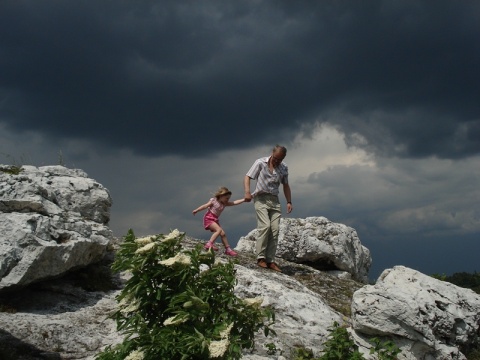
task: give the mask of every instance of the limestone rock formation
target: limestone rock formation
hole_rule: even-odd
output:
[[[367,359],[374,359],[369,354],[371,337],[392,340],[403,351],[397,356],[399,360],[428,360],[465,359],[466,350],[475,345],[480,333],[480,296],[472,291],[435,279],[409,268],[398,266],[384,271],[374,286],[365,284],[371,262],[370,253],[360,242],[354,229],[330,221],[322,217],[311,217],[304,219],[282,219],[277,258],[283,274],[256,266],[254,249],[256,230],[241,238],[236,248],[239,254],[236,260],[236,295],[242,298],[262,297],[265,305],[271,305],[277,321],[273,327],[278,336],[273,338],[257,333],[254,352],[244,352],[245,360],[291,359],[291,350],[296,347],[309,348],[318,358],[333,322],[337,322],[347,327]],[[123,339],[110,316],[117,306],[115,299],[129,274],[111,274],[110,267],[116,244],[108,225],[111,200],[107,190],[80,170],[72,170],[59,166],[37,167],[27,166],[18,174],[0,167],[0,358],[93,360],[96,354],[107,346],[120,343]],[[185,237],[183,246],[189,249],[199,244],[199,240]],[[103,276],[97,274],[107,274],[106,285],[101,283]],[[230,260],[225,254],[217,254],[224,261]]]
[[[419,359],[432,360],[467,359],[462,352],[476,344],[480,330],[480,296],[469,289],[464,289],[443,281],[438,280],[414,270],[401,266],[383,271],[375,285],[364,286],[354,293],[352,305],[352,317],[353,327],[358,341],[367,336],[371,337],[376,336],[392,338],[401,347],[403,356],[399,359]]]
[[[238,283],[235,289],[236,296],[243,298],[263,297],[263,306],[270,306],[274,309],[276,316],[275,330],[278,336],[271,338],[267,338],[260,334],[256,338],[256,355],[266,356],[264,344],[273,343],[278,350],[289,354],[293,344],[311,349],[317,354],[322,350],[322,344],[326,341],[328,334],[328,329],[334,322],[343,323],[343,316],[328,305],[324,298],[309,289],[299,281],[291,277],[268,270],[249,269],[242,266],[236,266]]]
[[[93,360],[96,354],[106,346],[116,344],[123,340],[123,335],[117,332],[115,323],[109,316],[118,308],[115,298],[121,291],[116,289],[101,291],[96,290],[86,291],[67,278],[54,281],[46,281],[9,294],[8,300],[0,298],[0,305],[8,304],[11,311],[0,311],[0,330],[7,333],[18,342],[36,348],[38,359],[42,359],[42,354],[58,354],[60,359]],[[277,337],[265,337],[263,333],[258,333],[256,337],[256,347],[253,353],[246,352],[243,358],[247,360],[276,359],[287,359],[293,346],[302,346],[319,353],[328,333],[328,329],[334,321],[342,323],[344,316],[329,305],[326,300],[294,277],[259,268],[255,265],[251,266],[252,258],[239,255],[242,264],[236,265],[236,275],[238,282],[235,288],[235,294],[242,298],[263,297],[265,306],[270,305],[276,313],[275,329]],[[295,271],[313,278],[320,278],[322,283],[338,281],[337,279],[320,271],[299,265]],[[129,274],[121,274],[115,281],[120,289]],[[185,239],[184,246],[190,248],[198,244],[198,239]],[[267,354],[267,344],[274,344],[277,350],[275,356]],[[229,261],[228,256],[221,254],[221,261]],[[0,337],[0,359],[2,346]],[[279,356],[282,352],[286,357]]]
[[[362,245],[355,230],[343,224],[334,223],[323,217],[307,217],[306,219],[292,218],[281,218],[277,257],[296,263],[307,264],[319,270],[330,271],[337,273],[339,271],[348,273],[353,279],[364,283],[368,282],[368,273],[372,261],[370,251]],[[255,242],[257,234],[256,228],[239,240],[236,249],[242,251],[255,252]]]
[[[0,165],[0,291],[23,286],[42,280],[61,275],[70,270],[101,260],[105,254],[107,246],[112,237],[112,233],[108,226],[109,212],[112,202],[107,189],[80,170],[68,169],[62,166],[47,166],[41,167],[23,166],[18,174],[10,172],[8,167]]]

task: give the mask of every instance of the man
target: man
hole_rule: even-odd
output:
[[[287,203],[287,214],[293,210],[291,199],[291,190],[288,181],[288,166],[282,162],[286,156],[287,150],[284,146],[276,145],[273,149],[271,156],[257,159],[247,173],[244,179],[245,197],[245,202],[250,202],[253,198],[256,212],[258,235],[256,243],[257,263],[259,267],[272,269],[281,273],[281,270],[274,261],[278,242],[279,226],[281,215],[281,207],[278,196],[280,183],[283,185],[283,190]],[[250,185],[251,179],[256,180],[255,191],[251,193]]]

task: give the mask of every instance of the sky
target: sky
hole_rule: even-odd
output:
[[[81,169],[108,189],[113,199],[110,227],[119,238],[132,228],[137,236],[166,233],[175,228],[206,241],[211,234],[202,228],[202,212],[194,216],[191,211],[208,200],[220,185],[230,188],[233,200],[243,197],[243,176],[257,158],[270,155],[274,144],[286,145],[294,212],[283,217],[300,218],[322,216],[355,229],[363,245],[369,249],[373,260],[369,277],[375,280],[383,270],[400,264],[430,275],[480,271],[480,40],[480,1],[369,1],[268,1],[258,0],[186,1],[0,0],[0,163],[19,165],[61,165]],[[257,226],[252,202],[225,209],[220,220],[232,245]]]

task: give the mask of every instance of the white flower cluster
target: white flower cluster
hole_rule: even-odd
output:
[[[166,319],[163,324],[166,326],[180,324],[186,322],[188,318],[186,317],[180,317],[177,315]]]
[[[141,247],[136,250],[135,253],[138,254],[146,253],[153,249],[156,245],[155,240],[157,237],[154,235],[150,235],[148,236],[147,236],[135,239],[135,243],[137,243]],[[175,240],[181,235],[180,230],[176,229],[159,241],[162,242],[166,242],[170,241]]]
[[[149,243],[148,243],[142,247],[136,250],[135,253],[138,254],[146,253],[148,252],[155,247],[156,243],[155,242],[151,242]]]
[[[216,257],[214,262],[214,266],[223,265],[225,262],[226,261],[221,259],[217,257]]]
[[[257,298],[249,298],[243,299],[243,301],[246,305],[251,306],[257,308],[259,308],[263,302],[263,298],[259,297],[255,297]]]
[[[137,299],[133,299],[133,301],[130,301],[130,298],[125,297],[120,301],[119,305],[122,309],[121,308],[120,312],[125,315],[129,313],[137,311],[140,305],[140,301]]]
[[[153,239],[156,237],[152,235],[136,239],[135,242],[136,243],[140,245],[145,245],[153,242]]]
[[[179,253],[173,257],[157,262],[160,264],[166,266],[172,266],[176,264],[183,265],[190,265],[191,263],[191,258],[183,253]]]
[[[209,345],[209,354],[210,352],[209,358],[215,358],[223,356],[226,351],[227,350],[230,343],[229,339],[227,338],[228,339],[224,339],[217,341],[211,341]]]
[[[227,328],[220,332],[220,334],[221,340],[215,341],[211,341],[209,345],[209,357],[212,358],[222,357],[227,350],[230,343],[229,339],[229,335],[231,330],[233,327],[233,323],[232,323],[227,326]]]
[[[134,349],[127,357],[126,356],[124,360],[143,360],[144,358],[144,353],[143,351],[135,350]]]
[[[232,329],[234,324],[232,322],[231,324],[227,326],[227,328],[220,332],[220,337],[223,339],[228,338],[231,330]]]
[[[175,229],[163,239],[162,238],[161,242],[167,242],[172,240],[176,240],[181,234],[179,230],[177,229]]]

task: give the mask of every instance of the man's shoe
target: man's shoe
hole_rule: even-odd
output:
[[[260,267],[264,268],[268,268],[267,261],[266,263],[265,259],[261,258],[263,259],[258,259],[257,261],[257,265]]]
[[[273,262],[267,264],[268,268],[278,272],[282,272],[282,270]]]

